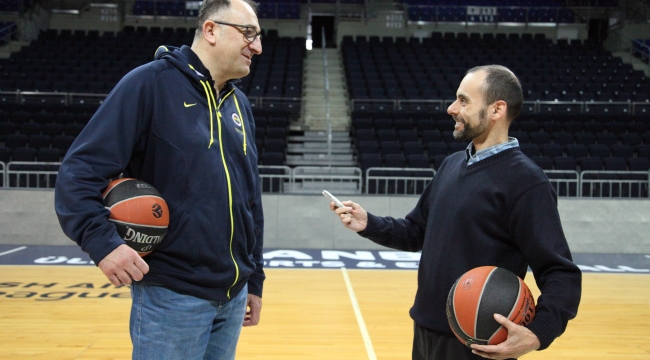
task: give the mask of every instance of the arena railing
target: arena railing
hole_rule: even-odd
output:
[[[524,101],[524,112],[535,113],[595,113],[628,114],[650,113],[650,102],[643,102],[621,101],[616,102],[602,101],[547,101],[537,100],[535,101]],[[426,100],[371,99],[351,99],[350,104],[350,110],[388,111],[445,112],[454,100],[442,100],[438,99]]]
[[[563,197],[580,197],[580,175],[577,171],[565,170],[544,170],[544,172],[547,176],[550,182],[554,187],[558,196]]]
[[[290,167],[286,166],[272,166],[268,165],[266,166],[260,165],[259,168],[262,190],[263,193],[283,193],[285,188],[285,184],[291,184],[293,181],[292,171]]]
[[[636,198],[649,198],[648,185],[650,182],[650,172],[646,171],[584,171],[580,173],[580,197],[587,197]]]
[[[292,169],[287,166],[259,166],[263,193],[318,194],[325,189],[341,194],[419,195],[436,174],[435,170],[430,168],[389,168],[379,167],[366,169],[365,176],[360,168],[352,167],[313,167],[303,166]],[[590,198],[650,198],[650,171],[581,171],[544,170],[559,197]],[[60,163],[36,162],[0,162],[1,177],[0,188],[9,189],[53,189]],[[324,174],[325,169],[330,172]]]
[[[44,162],[9,162],[4,171],[4,187],[7,188],[54,188],[55,183],[60,163]]]
[[[285,192],[289,193],[314,194],[319,194],[324,190],[328,190],[333,193],[344,194],[361,194],[363,183],[363,173],[361,169],[357,167],[327,167],[305,166],[298,166],[292,169],[292,180]]]
[[[430,168],[399,168],[371,167],[366,170],[365,177],[365,194],[385,194],[408,195],[416,195],[421,194],[428,183],[432,180],[435,175],[435,170]]]
[[[17,91],[0,91],[0,102],[25,105],[52,106],[87,106],[94,107],[100,105],[108,94],[67,92],[25,91],[15,90]],[[249,102],[253,108],[274,109],[282,109],[296,117],[300,115],[301,104],[302,98],[284,97],[248,97]]]

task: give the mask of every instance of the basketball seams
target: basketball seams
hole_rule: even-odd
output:
[[[522,284],[521,280],[518,279],[518,286],[517,297],[515,301],[512,305],[511,309],[507,317],[506,318],[512,321],[515,320],[511,318],[511,317],[518,307],[519,307],[521,298],[522,298]],[[498,335],[501,330],[503,329],[507,332],[502,324],[492,335],[488,340],[488,343],[491,342],[494,337]]]
[[[494,273],[497,269],[495,266],[494,268],[490,270],[489,274],[487,275],[483,284],[482,285],[481,289],[476,306],[474,317],[474,334],[477,339],[478,339],[478,329],[479,313],[481,309],[481,304],[485,290],[486,287],[490,280],[490,279]]]
[[[131,222],[127,222],[119,220],[109,218],[108,220],[111,222],[118,223],[124,225],[129,225],[135,227],[141,227],[144,225],[142,224],[140,224]],[[165,229],[169,226],[152,225],[146,224],[144,226],[148,228]]]
[[[114,203],[110,206],[105,206],[106,209],[110,210],[114,207],[116,206],[135,199],[150,198],[154,198],[163,201],[162,197],[154,195],[141,195],[139,196],[135,196],[131,197],[118,201]]]

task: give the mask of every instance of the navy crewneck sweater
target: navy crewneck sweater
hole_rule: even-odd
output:
[[[446,318],[445,306],[448,293],[456,279],[468,270],[480,266],[492,265],[510,270],[523,279],[529,265],[542,295],[537,299],[535,319],[527,327],[537,335],[541,344],[540,350],[548,347],[554,339],[563,333],[569,320],[576,316],[581,294],[581,272],[573,262],[560,222],[556,193],[541,169],[515,147],[468,166],[465,153],[457,152],[447,158],[421,196],[415,208],[403,219],[368,214],[368,225],[360,235],[387,247],[407,251],[422,251],[418,274],[418,286],[415,302],[409,313],[415,322],[427,328],[452,334]]]

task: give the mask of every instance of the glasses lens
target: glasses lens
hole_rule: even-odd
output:
[[[251,42],[253,42],[257,36],[257,33],[253,28],[247,27],[244,34],[245,34],[246,39]]]

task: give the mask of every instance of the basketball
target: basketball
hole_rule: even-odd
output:
[[[533,296],[526,284],[516,275],[508,270],[493,266],[482,266],[470,270],[457,279],[449,292],[446,309],[449,324],[456,337],[468,347],[472,344],[489,345],[495,345],[507,340],[507,329],[497,322],[492,315],[496,313],[502,315],[514,323],[522,326],[531,322],[535,314],[535,305]]]
[[[107,188],[102,194],[105,207],[111,212],[108,220],[115,224],[118,233],[130,247],[137,251],[141,256],[145,256],[155,249],[164,239],[169,223],[169,211],[165,201],[153,186],[143,181],[131,178],[121,178],[110,182]]]

